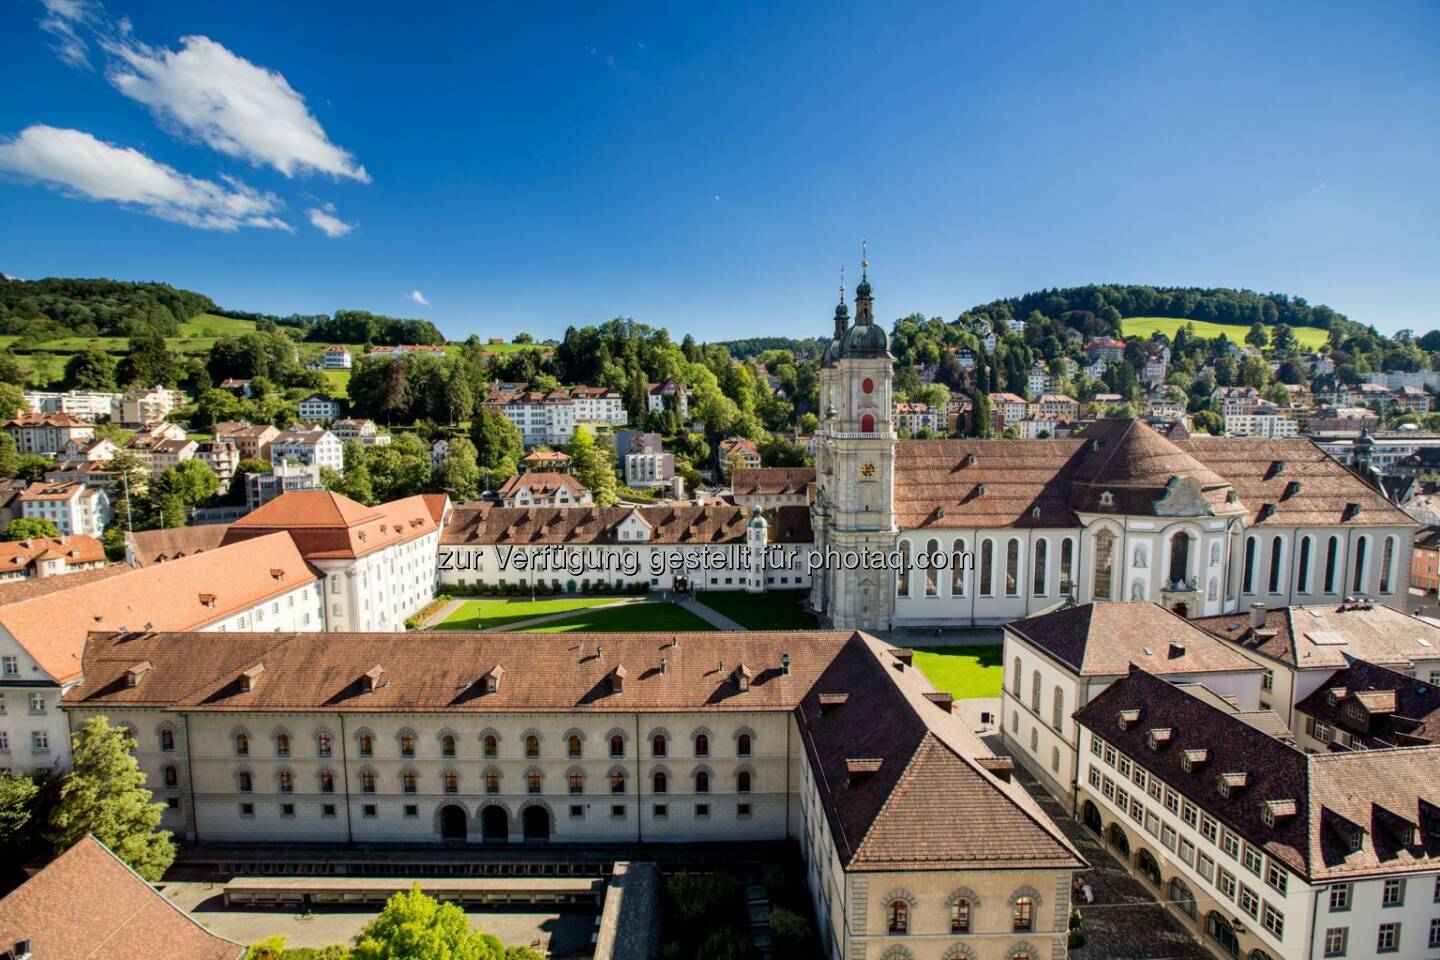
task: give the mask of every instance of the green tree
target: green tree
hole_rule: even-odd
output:
[[[117,367],[117,378],[122,384],[140,386],[171,385],[177,380],[178,365],[174,355],[170,351],[164,336],[157,333],[147,332],[130,337],[130,351]]]
[[[51,813],[47,836],[57,856],[89,832],[150,883],[158,882],[177,852],[170,832],[159,829],[164,804],[154,802],[140,770],[126,729],[110,725],[104,717],[92,717],[72,737],[72,769],[64,777],[56,807]]]
[[[153,483],[151,488],[154,494],[160,498],[175,496],[183,506],[193,506],[214,496],[218,489],[219,479],[211,467],[202,460],[191,459],[165,470]]]
[[[1271,341],[1275,352],[1286,353],[1296,348],[1297,341],[1292,328],[1287,324],[1281,323],[1274,327]]]
[[[1258,349],[1264,349],[1268,344],[1270,339],[1264,325],[1260,322],[1256,321],[1251,326],[1245,337],[1245,343]]]
[[[54,522],[43,518],[28,517],[11,520],[0,533],[0,539],[7,541],[34,539],[60,536],[59,530]]]
[[[74,355],[65,364],[65,382],[73,388],[84,390],[114,390],[117,364],[114,358],[98,345],[93,345]]]
[[[472,423],[471,438],[476,449],[478,466],[486,475],[486,483],[493,487],[518,472],[518,463],[524,452],[523,441],[519,430],[512,421],[489,407],[482,405]]]
[[[576,427],[567,451],[572,459],[572,472],[579,482],[590,489],[597,506],[609,506],[618,500],[618,483],[608,446],[597,444],[589,429],[582,425]]]
[[[0,432],[0,478],[8,478],[16,476],[20,468],[21,462],[16,444],[12,436],[8,433]]]
[[[351,960],[505,960],[504,946],[495,938],[472,929],[469,919],[460,907],[451,903],[442,904],[423,893],[417,881],[408,892],[397,893],[390,898],[379,915],[365,926],[357,937]]]
[[[0,775],[0,858],[19,864],[20,853],[28,848],[32,823],[41,791],[38,783],[30,777],[6,775]]]
[[[444,406],[450,424],[467,421],[473,416],[475,400],[471,382],[462,364],[458,362],[453,363],[444,385]]]
[[[12,383],[0,382],[0,419],[12,419],[28,409],[28,404],[25,400],[23,388]]]
[[[476,447],[470,440],[460,437],[448,441],[447,456],[441,470],[441,477],[444,487],[453,498],[465,500],[477,498],[482,491],[481,473],[478,463]]]

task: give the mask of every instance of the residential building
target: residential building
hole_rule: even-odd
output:
[[[1155,384],[1163,382],[1167,374],[1170,362],[1170,347],[1162,347],[1157,351],[1150,353],[1144,366],[1141,371],[1141,379],[1148,384]]]
[[[1121,603],[1073,605],[1007,624],[1003,631],[1005,678],[1001,699],[1002,740],[1016,759],[1056,797],[1072,799],[1078,773],[1079,731],[1070,717],[1112,683],[1128,674],[1131,663],[1178,683],[1198,682],[1247,711],[1259,710],[1264,666],[1156,603]]]
[[[664,413],[667,401],[672,398],[682,422],[689,417],[688,390],[672,377],[661,383],[652,383],[648,385],[647,409],[649,413]]]
[[[82,460],[93,463],[111,461],[119,452],[121,448],[108,438],[89,437],[72,439],[65,442],[56,455],[57,459]]]
[[[254,425],[246,421],[223,421],[215,425],[216,440],[230,440],[238,447],[242,459],[270,461],[270,444],[281,431],[271,424]]]
[[[943,412],[922,402],[894,403],[892,415],[898,429],[913,434],[926,429],[932,433],[943,433]]]
[[[673,454],[664,451],[662,437],[657,433],[642,433],[626,432],[624,450],[620,457],[624,470],[625,485],[632,488],[643,489],[671,484],[675,476],[675,459]]]
[[[62,536],[81,535],[100,537],[112,519],[110,498],[105,489],[72,482],[66,483],[34,482],[19,497],[22,517],[48,520],[54,523]]]
[[[1403,386],[1393,391],[1394,405],[1401,409],[1423,414],[1432,411],[1432,397],[1424,388],[1413,386]]]
[[[1256,388],[1243,386],[1233,386],[1229,387],[1217,387],[1211,394],[1212,406],[1223,418],[1250,413],[1255,407],[1262,403],[1263,399]]]
[[[909,653],[862,634],[784,633],[529,636],[459,634],[438,638],[425,658],[414,657],[412,640],[386,635],[196,638],[158,632],[132,641],[98,637],[86,652],[87,682],[65,702],[76,724],[99,712],[137,728],[137,758],[153,781],[164,782],[169,767],[198,803],[176,831],[201,842],[549,840],[584,844],[730,842],[795,839],[819,926],[820,954],[831,960],[906,954],[967,956],[966,942],[984,945],[987,957],[1038,960],[1064,948],[1071,876],[1086,862],[1030,796],[911,664]],[[188,750],[164,754],[163,730],[185,732]],[[198,669],[192,658],[196,643],[223,650]],[[132,687],[125,679],[139,656],[151,665]]]
[[[1220,958],[1421,957],[1440,946],[1435,907],[1440,898],[1435,810],[1440,809],[1440,746],[1311,755],[1234,714],[1227,703],[1199,688],[1177,686],[1133,666],[1126,677],[1114,683],[1074,716],[1081,731],[1080,819],[1166,904],[1170,914]]]
[[[435,598],[438,584],[437,555],[441,528],[450,509],[445,494],[414,496],[369,507],[329,491],[286,493],[231,523],[222,542],[226,546],[281,531],[289,531],[304,558],[325,580],[325,628],[331,631],[404,631],[406,619]]]
[[[520,431],[524,445],[530,447],[540,444],[566,444],[573,435],[575,424],[575,405],[568,392],[561,388],[546,392],[536,391],[492,392],[485,403],[512,421]]]
[[[1412,590],[1419,590],[1424,593],[1433,594],[1440,589],[1440,526],[1430,524],[1416,533],[1412,549],[1410,567],[1410,585]]]
[[[320,479],[320,465],[292,460],[283,460],[273,464],[270,472],[251,473],[246,475],[246,500],[247,512],[255,510],[286,493],[324,490],[324,486]]]
[[[219,389],[231,392],[241,397],[248,398],[252,396],[252,382],[250,379],[236,378],[225,378],[219,385]]]
[[[1062,394],[1042,394],[1034,403],[1030,405],[1029,414],[1040,419],[1071,420],[1078,419],[1080,415],[1080,404],[1069,396]]]
[[[0,542],[0,581],[5,581],[58,576],[101,567],[106,563],[105,551],[98,539],[88,535],[73,535],[51,538],[47,537],[18,541]]]
[[[552,506],[556,507],[587,506],[593,503],[593,497],[590,490],[582,485],[575,477],[567,473],[535,471],[510,476],[495,493],[500,504],[505,507]]]
[[[1262,688],[1262,704],[1278,712],[1298,737],[1302,726],[1293,708],[1355,659],[1396,669],[1427,683],[1440,683],[1440,625],[1367,600],[1349,600],[1330,604],[1267,609],[1258,601],[1246,615],[1211,617],[1195,620],[1196,625],[1225,641],[1263,665],[1269,671]],[[1332,566],[1339,566],[1340,543],[1325,546],[1327,578]]]
[[[94,428],[92,424],[68,413],[43,413],[27,412],[4,422],[3,429],[14,439],[18,453],[46,456],[54,456],[70,442],[81,443],[93,438]]]
[[[1005,392],[989,393],[989,401],[991,405],[994,429],[998,433],[1016,424],[1025,418],[1028,412],[1028,406],[1025,400],[1016,394]]]
[[[328,424],[340,416],[341,410],[341,405],[339,401],[324,393],[313,393],[298,402],[298,416],[301,421]]]
[[[1348,666],[1335,672],[1322,685],[1295,705],[1299,733],[1296,743],[1308,752],[1322,753],[1340,749],[1372,750],[1440,744],[1440,685],[1418,682],[1413,676],[1347,656]]]
[[[270,443],[270,460],[273,466],[289,458],[323,468],[327,467],[343,473],[344,465],[343,445],[337,437],[324,427],[297,425],[280,432]]]
[[[157,385],[147,389],[133,389],[125,393],[120,402],[120,421],[122,426],[136,428],[164,420],[173,412],[184,405],[189,400],[183,391]]]
[[[761,467],[761,458],[755,441],[741,437],[729,437],[720,441],[718,448],[718,459],[722,470],[727,474],[736,467],[755,469]]]
[[[334,420],[329,425],[329,429],[341,442],[356,441],[365,446],[387,446],[393,438],[387,433],[380,433],[374,421],[362,418],[343,418]]]
[[[1233,437],[1285,438],[1298,436],[1298,424],[1289,414],[1276,407],[1268,406],[1258,407],[1251,413],[1224,416],[1224,428],[1227,435]]]
[[[148,960],[241,960],[248,950],[243,944],[217,936],[150,885],[91,834],[86,834],[70,848],[0,900],[0,941],[6,945],[6,960],[97,960],[101,958],[144,957]]]
[[[1123,340],[1105,337],[1091,339],[1085,344],[1084,349],[1089,359],[1093,360],[1097,358],[1103,359],[1108,362],[1115,361],[1120,361],[1124,359],[1125,344]]]
[[[126,445],[126,450],[130,453],[142,464],[149,475],[155,476],[180,463],[195,457],[199,447],[198,443],[183,436],[177,439],[161,434],[153,434],[142,432],[132,437]]]
[[[346,347],[339,345],[331,345],[326,348],[323,355],[322,365],[324,369],[351,369],[353,365],[353,358],[351,353]]]
[[[858,299],[854,324],[842,310],[821,364],[818,409],[836,412],[820,421],[812,525],[816,548],[841,555],[860,550],[911,558],[883,569],[847,569],[829,562],[816,571],[809,605],[832,624],[847,628],[895,629],[1004,623],[1041,612],[1061,599],[1060,582],[1074,583],[1074,602],[1152,600],[1195,617],[1241,613],[1253,602],[1323,603],[1359,593],[1400,608],[1408,604],[1408,554],[1416,523],[1363,478],[1324,454],[1307,439],[1211,438],[1167,439],[1141,421],[1105,419],[1089,424],[1080,437],[1049,440],[898,440],[892,418],[893,359],[868,297]],[[955,555],[970,555],[972,562],[931,574],[918,561],[923,554],[929,569]],[[1334,542],[1333,577],[1324,578],[1321,554]],[[1184,581],[1170,572],[1183,559]]]
[[[0,693],[8,702],[0,717],[0,741],[11,746],[0,765],[21,772],[67,767],[69,763],[69,729],[59,704],[62,693],[81,680],[81,654],[91,631],[115,631],[124,636],[151,630],[268,632],[323,630],[324,614],[319,584],[288,534],[278,534],[141,569],[109,568],[3,586],[3,591],[33,589],[0,605]]]
[[[72,390],[64,392],[25,391],[24,398],[31,411],[37,413],[61,413],[92,422],[105,418],[114,418],[119,412],[121,394],[113,392]]]
[[[1055,437],[1060,429],[1061,425],[1070,422],[1053,419],[1035,418],[1027,418],[1015,424],[1016,438],[1025,440],[1048,439]]]
[[[519,462],[521,469],[527,471],[538,471],[562,473],[569,473],[572,465],[572,459],[567,453],[551,450],[533,450],[522,457]]]
[[[811,467],[780,468],[736,469],[730,476],[731,498],[736,505],[754,510],[768,510],[783,506],[808,506],[812,489],[815,482],[815,469]]]
[[[399,344],[394,346],[389,345],[373,346],[366,352],[365,357],[370,358],[389,359],[407,354],[418,353],[430,354],[436,356],[443,356],[445,351],[441,346],[433,345]]]
[[[613,387],[580,385],[570,388],[570,395],[574,408],[574,422],[590,425],[622,426],[628,423],[628,416],[621,393]]]
[[[194,450],[194,458],[206,463],[216,474],[220,482],[219,490],[222,494],[228,490],[241,458],[238,446],[233,440],[212,440],[199,442]]]

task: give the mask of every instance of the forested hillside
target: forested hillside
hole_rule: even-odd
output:
[[[0,335],[29,337],[58,336],[96,337],[129,336],[145,331],[171,336],[179,335],[181,324],[201,314],[216,312],[216,304],[207,296],[161,283],[86,279],[49,278],[32,281],[13,279],[0,273]]]

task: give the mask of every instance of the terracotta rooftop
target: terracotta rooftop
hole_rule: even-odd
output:
[[[1164,680],[1133,666],[1129,674],[1113,683],[1075,714],[1076,721],[1121,751],[1246,840],[1312,882],[1435,871],[1440,865],[1440,745],[1308,755]],[[1168,727],[1171,738],[1156,751],[1147,743],[1150,729]],[[1216,780],[1227,774],[1243,774],[1243,786],[1236,777],[1228,798],[1217,791]],[[1122,710],[1136,710],[1139,718],[1122,730],[1115,719]],[[1295,810],[1266,825],[1263,810]],[[1187,752],[1203,757],[1186,772],[1181,761]],[[1353,827],[1360,831],[1358,850],[1349,847]]]
[[[737,468],[731,472],[730,485],[735,495],[744,496],[769,495],[806,495],[810,484],[815,482],[815,469],[811,467],[793,467],[789,468]]]
[[[202,524],[175,528],[139,531],[127,533],[126,540],[131,549],[135,566],[143,567],[218,548],[229,528],[229,524]]]
[[[1006,627],[1080,676],[1113,676],[1127,673],[1132,662],[1160,675],[1263,670],[1261,665],[1197,627],[1187,620],[1155,603],[1126,602],[1122,603],[1093,603],[1064,607],[1052,612],[1011,622]]]
[[[1375,602],[1273,608],[1266,612],[1265,626],[1258,631],[1251,628],[1248,613],[1195,618],[1191,623],[1242,648],[1301,669],[1325,668],[1343,669],[1352,657],[1379,664],[1402,665],[1418,660],[1440,660],[1440,627]]]
[[[28,569],[37,559],[53,554],[64,558],[67,566],[105,561],[104,548],[98,540],[88,535],[79,534],[64,537],[44,538],[0,543],[0,574]]]
[[[337,493],[322,490],[287,492],[231,524],[221,542],[229,544],[276,531],[287,531],[307,559],[352,558],[362,556],[396,543],[402,543],[437,531],[445,495],[412,496],[373,507],[368,507]]]
[[[1351,659],[1348,667],[1335,673],[1321,686],[1295,705],[1299,713],[1324,721],[1332,727],[1349,731],[1369,749],[1400,746],[1413,746],[1440,742],[1440,686],[1361,660]],[[1353,699],[1366,707],[1365,720],[1359,720],[1345,714],[1345,707]]]
[[[70,573],[60,577],[28,578],[11,580],[0,582],[0,605],[8,604],[45,595],[129,572],[131,568],[123,564],[113,564]]]
[[[0,900],[0,941],[7,950],[17,941],[30,940],[34,960],[237,960],[247,951],[243,945],[214,935],[158,892],[89,834],[30,879]]]
[[[531,544],[597,544],[620,543],[615,528],[633,512],[651,527],[649,543],[686,546],[743,542],[751,512],[732,504],[589,507],[500,507],[481,504],[456,507],[440,539],[443,545],[508,543],[521,546]],[[763,511],[769,525],[770,543],[810,544],[813,540],[808,506],[790,505]]]
[[[21,501],[62,501],[71,499],[85,490],[85,485],[77,482],[62,482],[58,483],[42,482],[33,482],[20,496]]]
[[[86,635],[93,631],[187,630],[199,628],[316,579],[289,536],[274,534],[163,564],[99,578],[80,573],[57,578],[65,587],[0,606],[0,627],[10,634],[49,676],[62,683],[77,678]],[[202,603],[199,598],[202,593],[214,596],[213,606]],[[278,580],[271,570],[282,571]]]
[[[572,496],[578,498],[589,491],[571,474],[548,471],[532,471],[509,477],[496,492],[500,498],[507,499],[517,496],[522,489],[528,489],[534,498],[553,498],[562,488],[569,490]]]
[[[79,419],[70,414],[61,412],[42,413],[32,412],[25,412],[18,416],[0,423],[0,427],[9,428],[58,427],[93,427],[91,423]]]

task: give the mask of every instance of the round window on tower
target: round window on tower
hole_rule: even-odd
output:
[[[868,394],[872,393],[874,388],[873,380],[869,378],[865,378],[862,382],[861,387],[863,393]]]

